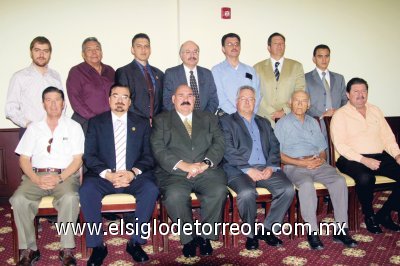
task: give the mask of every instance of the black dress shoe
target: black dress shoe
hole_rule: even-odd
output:
[[[312,232],[312,233],[307,235],[307,238],[310,248],[314,250],[322,250],[324,248],[323,244],[320,239],[317,233],[316,232]]]
[[[379,227],[379,223],[377,223],[375,216],[371,216],[369,217],[365,217],[365,221],[366,227],[368,231],[374,234],[381,234],[382,232],[381,228]]]
[[[61,249],[59,253],[59,258],[61,261],[63,266],[76,266],[77,264],[76,260],[73,254],[71,249]]]
[[[346,232],[338,234],[333,236],[333,241],[337,243],[341,243],[348,247],[352,248],[357,246],[359,244],[353,239],[352,239],[349,233],[348,228],[345,228],[344,231]]]
[[[129,241],[127,244],[126,250],[132,257],[136,262],[144,262],[149,260],[149,258],[148,256],[142,248],[141,245],[136,243],[134,245],[133,243]]]
[[[247,250],[257,250],[259,247],[258,239],[255,237],[252,238],[248,237],[247,238],[245,246]]]
[[[120,216],[117,215],[113,213],[105,213],[101,215],[103,216],[102,217],[109,221],[115,221],[120,219]]]
[[[195,240],[193,240],[188,243],[184,244],[182,251],[182,252],[184,256],[189,258],[191,257],[195,257],[196,255],[196,244]]]
[[[40,259],[40,254],[39,250],[34,251],[29,249],[26,249],[21,251],[20,259],[18,263],[15,265],[20,266],[28,266],[32,265],[37,261]]]
[[[213,249],[212,247],[209,239],[205,239],[201,237],[197,237],[197,243],[200,248],[200,254],[204,256],[207,256],[212,255],[213,251]]]
[[[388,215],[382,216],[378,213],[375,217],[376,222],[384,227],[389,230],[397,232],[400,232],[400,226],[396,224],[395,224],[390,215]]]
[[[107,246],[103,245],[99,245],[101,246],[94,247],[92,251],[92,253],[87,262],[87,266],[101,266],[103,263],[103,261],[108,254]]]
[[[265,241],[268,245],[278,247],[282,245],[283,243],[280,239],[275,236],[270,230],[265,229],[265,231],[263,235],[262,230],[259,230],[257,236],[254,236],[258,239]]]

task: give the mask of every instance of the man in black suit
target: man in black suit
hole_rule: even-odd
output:
[[[264,240],[268,245],[275,246],[280,246],[283,242],[275,236],[272,231],[272,225],[276,223],[282,223],[284,216],[292,201],[294,194],[294,188],[292,184],[280,169],[280,162],[279,143],[268,120],[260,116],[254,114],[256,98],[255,89],[249,86],[243,86],[238,89],[236,105],[238,111],[228,116],[224,116],[220,120],[224,133],[225,141],[224,169],[228,177],[228,186],[234,190],[237,194],[238,208],[243,221],[250,224],[252,230],[246,241],[246,249],[251,250],[258,249],[258,239]],[[273,199],[270,211],[263,223],[265,228],[259,230],[256,235],[254,223],[257,213],[256,199],[257,197],[256,187],[261,187],[266,188],[271,192]]]
[[[139,33],[134,36],[132,40],[132,45],[131,52],[134,56],[134,60],[129,64],[117,69],[115,76],[115,82],[122,85],[129,87],[131,96],[132,105],[130,106],[130,110],[142,116],[149,118],[150,120],[162,110],[162,96],[163,76],[164,76],[163,72],[157,68],[149,65],[148,60],[150,56],[151,52],[150,40],[147,34]]]
[[[167,110],[172,110],[174,106],[171,100],[175,89],[180,85],[184,84],[190,86],[196,97],[196,89],[199,96],[196,100],[195,105],[195,109],[201,109],[199,110],[215,113],[219,104],[216,86],[211,71],[205,68],[198,66],[199,56],[200,50],[198,45],[192,41],[187,41],[181,45],[179,54],[183,64],[167,69],[165,73],[163,95],[163,107]],[[196,102],[198,102],[198,108],[196,108]]]
[[[135,214],[138,228],[144,223],[148,222],[153,211],[158,194],[158,189],[154,183],[152,170],[154,162],[150,148],[150,125],[148,120],[128,111],[131,102],[129,88],[121,85],[112,85],[110,92],[109,102],[111,110],[101,114],[89,120],[89,124],[85,142],[84,160],[88,170],[84,177],[83,184],[80,189],[80,202],[85,221],[92,224],[101,224],[101,202],[103,197],[109,194],[120,193],[132,194],[136,198],[137,206]],[[88,261],[87,265],[101,265],[107,254],[107,248],[103,243],[103,233],[96,235],[87,234],[86,241],[88,247],[93,248],[93,252]],[[139,232],[135,232],[128,243],[126,249],[136,262],[148,261],[148,257],[141,247],[146,241],[146,237]]]
[[[174,223],[181,222],[181,242],[184,246],[182,251],[185,257],[196,257],[196,246],[200,245],[200,255],[211,255],[213,250],[209,241],[218,239],[218,230],[213,226],[222,221],[222,211],[227,195],[226,178],[223,170],[218,166],[223,157],[224,147],[224,139],[218,124],[218,120],[216,116],[208,112],[193,110],[195,99],[191,88],[186,85],[180,85],[171,98],[176,110],[165,112],[156,117],[153,123],[151,139],[151,144],[155,159],[158,163],[156,170],[156,175],[162,195],[162,199],[169,215]],[[212,227],[210,235],[202,234],[196,237],[193,223],[190,193],[195,192],[201,203],[202,224],[208,223]],[[184,224],[191,225],[192,233],[187,235],[183,233],[182,228]]]

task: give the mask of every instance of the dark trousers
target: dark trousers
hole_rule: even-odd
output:
[[[100,177],[85,177],[84,181],[79,191],[81,208],[84,216],[85,222],[92,224],[98,224],[102,223],[101,210],[102,205],[101,202],[104,196],[117,193],[124,193],[133,195],[136,199],[136,207],[135,216],[137,219],[137,225],[140,230],[141,224],[148,222],[152,215],[159,192],[158,188],[152,180],[148,177],[140,175],[137,179],[132,181],[129,187],[121,188],[114,188],[111,182]],[[101,245],[103,242],[103,231],[98,235],[91,235],[86,228],[86,237],[87,247],[95,247]],[[131,242],[134,243],[144,244],[146,241],[146,236],[142,236],[140,232],[136,232],[131,238]]]
[[[379,169],[375,170],[372,170],[361,163],[348,160],[342,156],[340,156],[336,164],[337,168],[343,173],[348,175],[354,179],[356,183],[356,187],[357,195],[362,207],[363,214],[367,217],[372,216],[374,213],[372,206],[374,186],[375,186],[376,175],[380,175],[388,177],[396,181],[392,193],[379,212],[383,215],[389,215],[392,210],[400,211],[400,166],[388,153],[384,152],[380,154],[363,154],[364,157],[372,158],[381,161]]]

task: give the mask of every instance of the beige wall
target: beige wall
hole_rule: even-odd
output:
[[[155,0],[151,1],[123,0],[112,1],[102,0],[76,0],[64,1],[42,0],[1,0],[0,5],[0,23],[1,43],[0,56],[2,63],[0,69],[0,128],[13,127],[13,124],[4,118],[4,106],[9,80],[14,72],[30,64],[29,51],[29,43],[36,35],[43,35],[49,38],[53,46],[53,52],[50,66],[60,72],[64,85],[69,70],[72,66],[81,62],[80,49],[82,40],[89,36],[95,36],[102,42],[104,55],[103,62],[116,68],[131,62],[130,41],[134,34],[140,32],[148,33],[152,42],[152,55],[149,62],[163,70],[179,63],[178,50],[180,43],[189,39],[196,41],[201,47],[200,64],[209,68],[224,59],[221,49],[220,37],[227,32],[237,32],[242,38],[241,62],[252,65],[267,57],[266,42],[269,35],[277,30],[286,36],[286,56],[302,62],[306,73],[314,68],[311,58],[314,46],[321,43],[327,44],[332,48],[330,69],[344,75],[347,80],[357,75],[364,78],[370,83],[370,101],[382,108],[386,115],[400,116],[398,87],[397,83],[400,40],[399,30],[400,21],[397,17],[400,9],[400,0],[337,0],[333,1],[311,0],[282,0],[278,1],[266,0],[201,0]],[[232,7],[232,20],[220,20],[220,10],[222,6]],[[67,113],[72,113],[69,107]]]

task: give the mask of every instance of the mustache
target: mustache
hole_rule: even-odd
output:
[[[183,103],[182,101],[181,106],[188,105],[189,105],[190,107],[191,103],[187,101],[184,102]]]
[[[114,105],[119,106],[125,106],[125,104],[123,103],[117,103]]]
[[[195,57],[190,57],[189,60],[197,60],[197,58]]]

